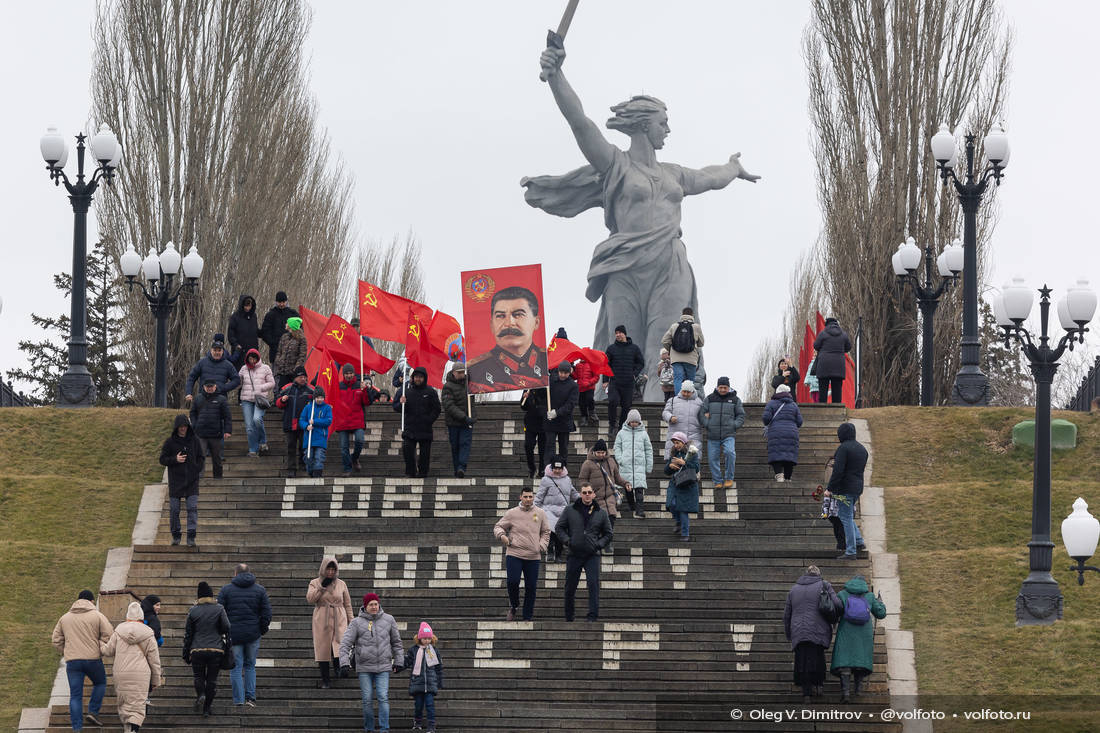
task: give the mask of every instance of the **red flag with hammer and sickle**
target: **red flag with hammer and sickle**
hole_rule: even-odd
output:
[[[551,340],[547,348],[547,361],[550,369],[554,371],[562,361],[566,361],[571,364],[578,359],[586,359],[584,354],[582,348],[565,339],[554,337]]]
[[[446,354],[431,344],[429,337],[430,319],[424,320],[420,314],[410,309],[407,316],[406,349],[406,360],[410,368],[423,367],[428,371],[428,384],[434,387],[442,388],[446,364],[448,360]]]
[[[342,364],[351,363],[359,372],[360,347],[357,339],[361,338],[359,332],[340,316],[332,314],[324,325],[314,347],[307,360],[307,371],[312,375],[325,358],[331,358]],[[362,345],[363,367],[379,373],[387,372],[392,368],[395,362],[375,352],[365,341]]]
[[[407,314],[411,310],[418,314],[426,326],[431,322],[433,310],[426,305],[385,291],[369,283],[359,280],[358,285],[358,303],[360,323],[360,329],[363,335],[384,340],[402,343],[406,342]]]

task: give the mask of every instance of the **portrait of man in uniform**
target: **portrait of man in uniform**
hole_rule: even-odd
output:
[[[533,343],[541,324],[540,305],[536,296],[530,289],[518,286],[502,288],[493,294],[489,310],[490,328],[496,342],[492,349],[472,359],[468,365],[468,377],[471,387],[481,386],[481,391],[499,391],[544,386],[547,382],[547,358],[545,349]]]

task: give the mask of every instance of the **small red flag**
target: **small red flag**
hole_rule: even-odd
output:
[[[406,349],[405,355],[407,363],[410,368],[424,367],[428,374],[428,385],[439,388],[443,387],[444,372],[447,361],[446,354],[432,346],[428,337],[430,322],[426,322],[419,314],[410,308],[407,314]]]
[[[324,329],[327,320],[324,316],[299,304],[298,310],[302,321],[302,329],[307,341],[307,347],[313,348]]]
[[[820,312],[816,312],[816,333],[820,333],[825,327],[825,319]]]
[[[845,354],[845,378],[842,384],[842,403],[850,409],[855,409],[855,394],[856,390],[855,377],[855,362],[849,354]]]
[[[466,362],[465,347],[461,327],[457,319],[441,311],[436,311],[428,329],[428,341],[431,346],[447,356],[450,361]]]
[[[590,365],[595,374],[613,377],[614,373],[610,367],[608,358],[605,352],[587,347],[583,347],[581,350],[583,354],[582,359]]]
[[[360,280],[358,284],[358,302],[361,332],[364,336],[402,343],[406,340],[407,315],[410,309],[418,314],[425,324],[431,323],[432,309],[424,304],[387,292],[371,284]]]
[[[582,348],[565,339],[554,337],[551,340],[547,348],[547,360],[548,366],[551,370],[555,370],[562,361],[567,361],[571,363],[579,358],[588,361],[582,349]]]
[[[325,350],[333,358],[342,363],[352,363],[358,372],[359,367],[361,334],[340,316],[333,313],[325,324],[316,346]],[[362,351],[363,367],[380,373],[389,371],[396,362],[376,353],[371,346],[364,342],[361,346]]]

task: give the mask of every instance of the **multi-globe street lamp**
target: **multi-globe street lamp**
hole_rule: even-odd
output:
[[[93,378],[87,367],[86,298],[87,214],[100,181],[112,184],[114,172],[122,158],[122,147],[113,132],[104,124],[90,142],[91,153],[97,165],[86,180],[84,165],[86,135],[81,133],[76,136],[77,164],[76,180],[72,182],[64,172],[69,150],[64,138],[51,126],[40,140],[40,150],[52,180],[58,185],[64,182],[74,213],[74,222],[70,336],[68,344],[68,366],[59,383],[57,401],[58,407],[90,407],[96,402],[96,390]]]
[[[135,284],[141,289],[156,320],[154,407],[167,407],[166,361],[167,355],[167,319],[184,288],[193,290],[202,272],[204,261],[193,244],[187,256],[182,258],[172,242],[168,242],[159,257],[153,247],[143,261],[132,243],[120,259],[120,268],[131,292]],[[182,262],[183,276],[173,291],[173,281],[180,271]],[[147,283],[137,279],[140,274]]]
[[[1029,543],[1029,574],[1023,583],[1016,602],[1016,622],[1017,626],[1050,624],[1062,617],[1063,598],[1056,581],[1051,574],[1054,544],[1051,539],[1051,385],[1059,365],[1058,361],[1067,349],[1072,350],[1075,342],[1082,343],[1097,306],[1097,297],[1085,280],[1080,280],[1057,305],[1056,311],[1060,326],[1065,332],[1054,346],[1049,331],[1050,287],[1040,288],[1040,330],[1036,337],[1022,325],[1031,312],[1034,296],[1021,277],[1015,277],[1012,283],[1005,285],[994,303],[994,314],[1008,347],[1014,338],[1029,361],[1036,386],[1033,492],[1031,539]]]
[[[937,259],[930,244],[924,248],[924,280],[922,284],[918,271],[921,259],[921,252],[913,237],[908,237],[898,248],[892,258],[892,265],[899,282],[909,281],[912,285],[922,317],[921,406],[931,406],[933,402],[933,372],[934,316],[941,297],[957,279],[964,266],[964,252],[958,240],[947,246]],[[937,285],[933,278],[932,267],[935,260],[940,279]]]
[[[1000,125],[995,125],[983,141],[986,163],[984,169],[976,170],[976,134],[965,135],[966,170],[962,179],[955,173],[958,162],[958,145],[955,137],[943,123],[931,140],[931,148],[945,186],[949,180],[954,184],[964,216],[963,321],[960,368],[956,376],[952,392],[952,403],[958,405],[988,405],[990,398],[988,377],[980,370],[980,340],[978,328],[977,239],[977,213],[990,178],[998,185],[1009,159],[1008,139]]]

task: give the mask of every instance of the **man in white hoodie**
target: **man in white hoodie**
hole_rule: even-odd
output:
[[[109,642],[114,630],[107,618],[96,609],[92,592],[88,590],[82,590],[68,612],[64,614],[56,624],[52,634],[52,642],[65,659],[67,676],[70,688],[70,714],[71,726],[74,731],[81,731],[85,721],[97,726],[103,726],[98,717],[106,690],[106,674],[102,660],[100,643]],[[83,689],[86,676],[91,680],[93,687],[86,718],[83,711]]]

